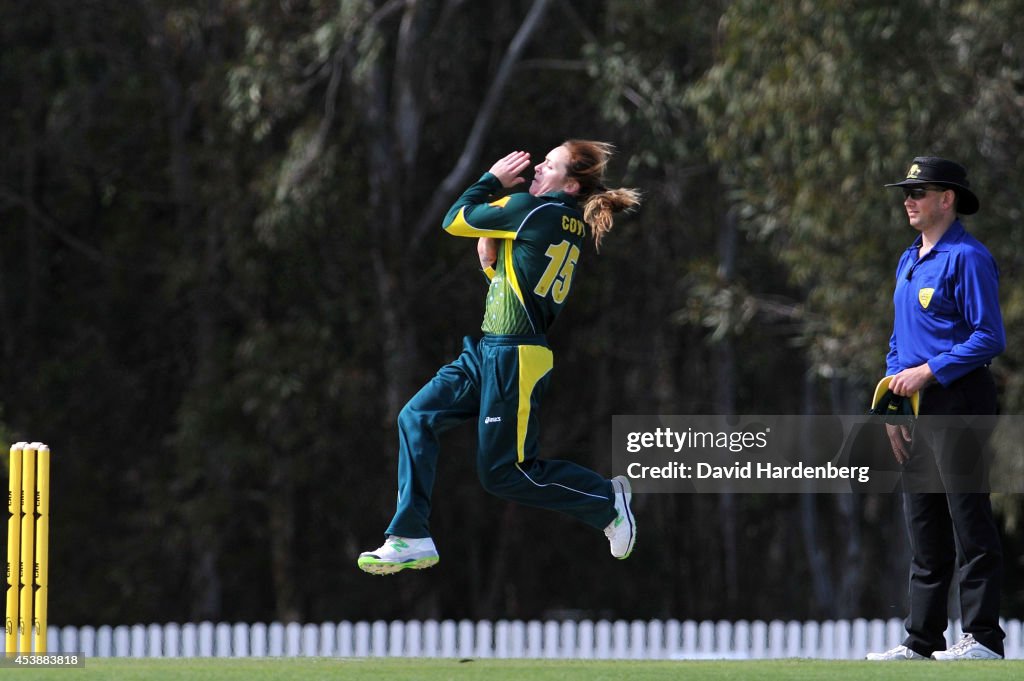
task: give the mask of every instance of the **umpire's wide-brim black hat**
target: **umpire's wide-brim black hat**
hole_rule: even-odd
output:
[[[908,187],[924,185],[934,185],[948,187],[954,190],[957,195],[957,213],[968,215],[976,213],[980,206],[979,200],[971,190],[967,178],[966,168],[958,163],[942,158],[925,156],[914,158],[905,179],[899,182],[885,185],[887,187]]]

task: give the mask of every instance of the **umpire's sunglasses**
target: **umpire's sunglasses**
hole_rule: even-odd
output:
[[[904,187],[903,191],[905,198],[909,198],[915,200],[920,200],[924,198],[928,192],[940,192],[948,190],[942,187]]]

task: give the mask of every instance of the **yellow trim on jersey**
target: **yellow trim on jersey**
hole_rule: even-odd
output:
[[[522,463],[525,459],[525,447],[531,411],[531,396],[536,384],[553,368],[553,354],[549,348],[536,345],[523,345],[518,347],[519,375],[519,396],[517,422],[517,452],[518,462]]]
[[[482,270],[484,274],[488,280],[492,280],[495,276],[496,272],[494,268],[489,266]]]
[[[514,267],[513,252],[513,239],[507,239],[503,245],[505,278],[521,304],[525,305],[524,297],[517,278]]]
[[[444,229],[449,233],[456,236],[471,237],[488,237],[502,239],[514,239],[517,235],[517,231],[480,229],[469,224],[465,217],[466,206],[463,206],[450,224],[444,226]]]
[[[501,198],[488,204],[493,207],[503,208],[511,199],[511,194]]]

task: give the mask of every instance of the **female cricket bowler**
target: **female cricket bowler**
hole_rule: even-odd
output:
[[[615,558],[628,558],[636,539],[636,523],[630,507],[631,489],[624,475],[608,480],[589,469],[567,461],[538,459],[539,408],[554,363],[545,335],[568,299],[586,233],[591,233],[596,249],[613,224],[613,213],[639,206],[640,194],[633,189],[606,189],[603,174],[614,148],[608,143],[572,139],[551,150],[537,166],[528,191],[498,196],[527,181],[520,176],[531,164],[529,153],[517,150],[502,158],[460,196],[444,218],[443,229],[452,235],[475,238],[483,271],[490,281],[480,339],[465,337],[461,356],[441,369],[404,407],[398,417],[399,436],[397,509],[381,548],[360,554],[357,565],[366,572],[380,574],[431,567],[440,560],[429,530],[432,491],[439,452],[439,434],[461,423],[475,419],[478,434],[477,474],[484,488],[494,495],[520,503],[564,512],[607,534]]]

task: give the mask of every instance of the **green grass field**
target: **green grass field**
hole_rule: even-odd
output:
[[[257,681],[284,679],[291,681],[476,681],[621,681],[790,680],[866,679],[873,680],[926,681],[1024,678],[1024,661],[939,663],[933,662],[872,663],[864,662],[803,660],[727,661],[595,661],[573,660],[490,660],[292,658],[221,659],[87,659],[84,668],[4,670],[4,676],[13,680],[46,679],[85,679],[129,681],[160,681],[184,679],[206,681]]]

